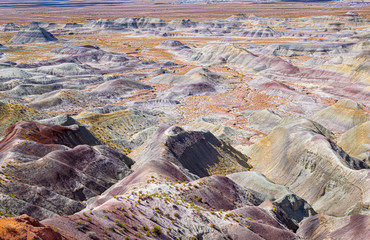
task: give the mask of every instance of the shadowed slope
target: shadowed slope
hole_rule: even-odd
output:
[[[212,174],[225,174],[249,169],[250,167],[247,162],[247,158],[231,146],[222,141],[217,139],[212,133],[208,132],[186,131],[180,127],[175,126],[171,127],[167,126],[162,126],[159,130],[138,149],[131,154],[136,161],[133,169],[136,169],[145,163],[153,159],[164,159],[178,165],[183,170],[187,169],[191,173],[199,177],[208,176]]]

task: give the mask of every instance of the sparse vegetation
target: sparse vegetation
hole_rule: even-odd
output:
[[[89,231],[90,232],[86,232],[86,235],[91,239],[95,240],[99,240],[99,238],[97,237],[95,232]]]
[[[152,225],[152,227],[151,231],[153,234],[160,235],[162,232],[161,226],[160,228],[158,225]]]

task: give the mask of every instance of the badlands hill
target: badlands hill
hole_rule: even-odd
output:
[[[10,43],[37,43],[50,42],[57,41],[57,38],[56,38],[49,32],[42,28],[38,27],[36,28],[31,28],[23,30],[22,30],[15,35],[9,42]]]
[[[67,16],[54,21],[60,14],[44,15],[41,21],[5,23],[0,26],[0,206],[0,239],[86,240],[93,239],[187,239],[196,240],[233,239],[274,240],[305,239],[310,240],[369,239],[370,206],[370,142],[369,21],[366,17],[367,5],[336,3],[313,3],[298,5],[294,3],[251,5],[256,9],[262,5],[267,12],[263,16],[243,14],[213,18],[215,13],[203,10],[216,7],[226,11],[234,4],[188,4],[207,13],[207,18],[169,15],[164,18],[158,16],[164,9],[187,8],[186,2],[156,4],[163,10],[154,14],[141,14],[129,17],[131,3],[114,18],[122,3],[103,3],[105,10],[98,15],[93,14],[99,7],[96,1],[90,3],[65,1],[58,4],[80,4],[81,8],[70,7]],[[279,17],[282,11],[294,12],[294,17]],[[318,16],[311,16],[296,6],[303,6]],[[137,3],[147,5],[146,11],[151,12],[153,3]],[[74,13],[87,10],[76,19]],[[358,13],[348,12],[361,7]]]

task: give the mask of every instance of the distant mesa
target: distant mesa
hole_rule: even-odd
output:
[[[163,74],[155,77],[150,80],[150,82],[165,84],[175,85],[174,87],[165,91],[158,95],[159,98],[166,99],[179,99],[183,98],[187,96],[198,95],[211,94],[219,92],[224,92],[232,88],[226,84],[226,78],[219,74],[211,71],[206,68],[199,67],[191,70],[184,75]]]
[[[37,43],[54,42],[59,40],[55,37],[49,32],[44,29],[39,27],[34,27],[36,28],[32,28],[19,31],[9,42],[10,43]]]
[[[91,92],[92,95],[99,96],[104,99],[109,98],[107,99],[120,96],[124,97],[125,96],[129,96],[134,90],[147,89],[151,89],[152,87],[135,80],[121,79],[117,79],[113,80],[107,81],[99,85],[93,90]]]
[[[136,18],[121,18],[114,20],[104,19],[100,19],[96,21],[95,21],[90,25],[94,28],[99,28],[107,30],[121,30],[128,29],[149,28],[154,28],[163,27],[167,25],[167,23],[163,19],[147,17],[140,17]]]
[[[64,27],[65,28],[78,28],[83,27],[83,24],[73,23],[66,23]]]
[[[226,20],[231,21],[241,21],[249,19],[249,15],[243,14],[235,14],[233,15],[226,19]]]
[[[92,73],[94,69],[89,68],[85,66],[79,65],[75,63],[61,63],[63,64],[48,66],[44,66],[39,68],[38,71],[44,73],[57,76],[66,76],[81,75],[90,74]]]
[[[267,133],[271,131],[274,127],[278,125],[281,119],[281,116],[272,111],[268,109],[264,109],[262,110],[249,110],[242,113],[246,115],[246,116],[250,125],[259,131]]]

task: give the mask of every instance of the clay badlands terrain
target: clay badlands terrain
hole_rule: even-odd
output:
[[[365,2],[281,3],[275,2],[267,4],[233,2],[225,3],[184,1],[180,2],[64,1],[0,1],[0,205],[0,239],[82,240],[87,239],[183,239],[214,240],[223,239],[258,240],[322,239],[363,240],[370,239],[370,35],[369,5]]]

